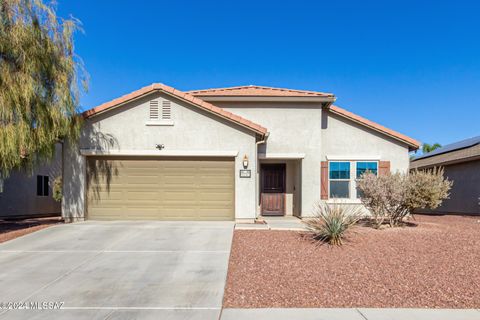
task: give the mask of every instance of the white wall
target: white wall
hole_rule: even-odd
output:
[[[266,145],[260,147],[260,152],[272,153],[304,153],[305,157],[301,161],[301,193],[301,214],[305,216],[311,212],[314,204],[320,197],[320,166],[322,146],[321,112],[321,103],[279,102],[214,102],[219,106],[227,110],[242,116],[250,120],[260,124],[267,128],[270,134],[267,141]]]
[[[372,156],[377,156],[382,160],[390,162],[392,172],[400,171],[401,172],[407,172],[409,167],[409,159],[408,146],[394,139],[337,115],[328,112],[324,112],[322,123],[323,132],[322,139],[323,148],[321,154],[322,161],[326,161],[328,156],[342,156],[354,158],[360,158],[363,160],[369,160],[368,158]]]
[[[236,191],[235,206],[236,218],[255,218],[255,212],[255,146],[256,138],[254,133],[244,128],[162,93],[153,93],[141,99],[87,120],[78,146],[65,154],[65,170],[63,215],[72,220],[82,220],[85,214],[85,192],[86,180],[85,157],[79,155],[78,148],[90,148],[99,147],[112,150],[151,150],[155,151],[155,144],[165,144],[164,152],[200,151],[237,151],[238,155],[235,159],[235,184]],[[172,118],[174,122],[174,126],[156,126],[146,125],[149,115],[149,103],[150,99],[167,99],[171,101]],[[249,167],[252,171],[252,178],[239,178],[239,170],[243,169],[242,162],[244,155],[248,156],[250,163]],[[158,155],[162,156],[162,151],[158,151]]]

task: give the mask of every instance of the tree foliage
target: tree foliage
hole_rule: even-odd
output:
[[[362,191],[362,202],[370,211],[373,217],[374,225],[379,228],[386,220],[392,227],[401,224],[404,218],[413,213],[415,209],[423,208],[434,209],[441,205],[442,201],[448,198],[452,182],[445,178],[443,174],[443,169],[434,168],[429,170],[414,171],[409,174],[398,173],[379,176],[367,172],[357,183],[358,188]]]
[[[80,89],[86,89],[86,74],[74,52],[73,33],[78,30],[79,22],[74,19],[58,19],[53,4],[46,4],[39,0],[0,0],[0,174],[6,176],[13,169],[31,165],[37,160],[49,159],[54,155],[56,141],[66,137],[76,138],[79,133],[80,119],[77,115]]]
[[[442,147],[441,144],[437,143],[432,144],[424,143],[422,146],[422,153],[424,154],[435,150]]]

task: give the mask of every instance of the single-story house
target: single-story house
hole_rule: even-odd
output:
[[[14,170],[6,179],[0,179],[0,219],[8,219],[27,218],[51,216],[61,216],[61,203],[54,200],[52,196],[53,192],[52,188],[55,180],[62,175],[62,146],[59,142],[56,146],[56,151],[52,160],[34,167],[32,171],[28,170]]]
[[[421,170],[436,167],[443,167],[444,171],[444,176],[454,182],[451,190],[449,199],[444,200],[441,206],[434,210],[422,210],[418,212],[441,213],[476,214],[480,214],[480,136],[477,136],[441,147],[431,152],[427,153],[412,160],[410,166],[412,170],[417,169]]]
[[[333,201],[338,198],[347,203],[361,204],[356,188],[356,180],[366,169],[381,174],[391,171],[407,171],[409,167],[409,152],[418,148],[420,144],[415,140],[334,105],[336,97],[330,93],[257,86],[244,86],[183,92],[163,84],[153,84],[84,112],[85,123],[78,144],[71,148],[65,147],[63,215],[66,221],[89,219],[228,220],[252,221],[260,215],[292,215],[303,217],[311,215],[313,205],[318,201]]]

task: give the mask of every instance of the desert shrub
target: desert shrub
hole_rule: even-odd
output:
[[[63,177],[59,176],[54,179],[52,189],[52,197],[55,201],[60,202],[62,199],[63,194],[62,191],[62,178]]]
[[[315,205],[314,216],[303,221],[308,231],[311,232],[314,240],[318,240],[333,245],[341,245],[348,229],[360,219],[361,208],[358,206],[334,204],[328,204],[321,202]]]
[[[386,220],[391,227],[397,226],[402,223],[405,217],[413,213],[414,209],[425,208],[434,209],[441,205],[442,201],[448,197],[452,182],[443,177],[443,169],[435,168],[430,170],[418,171],[414,171],[409,174],[398,173],[378,176],[371,173],[364,174],[357,184],[363,195],[361,199],[363,204],[370,210],[374,226],[379,228]]]

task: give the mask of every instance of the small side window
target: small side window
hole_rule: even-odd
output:
[[[37,175],[37,196],[48,196],[49,194],[49,176]]]

